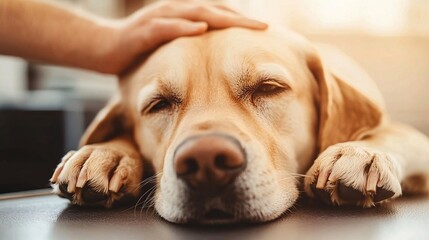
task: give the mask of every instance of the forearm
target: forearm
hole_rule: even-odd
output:
[[[111,47],[110,40],[110,35],[111,27],[104,23],[99,19],[79,13],[66,10],[59,6],[37,0],[33,1],[25,0],[0,0],[0,54],[12,55],[45,62],[106,72],[103,68],[102,59],[107,57]]]

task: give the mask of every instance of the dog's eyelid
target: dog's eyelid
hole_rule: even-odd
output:
[[[165,108],[169,107],[172,103],[167,99],[163,97],[159,96],[153,98],[145,105],[141,111],[141,114],[144,115],[152,113],[155,113]],[[161,109],[155,109],[159,104],[164,105],[159,107]]]
[[[159,94],[158,94],[149,99],[148,101],[143,107],[140,111],[142,115],[158,112],[158,110],[162,110],[165,108],[180,104],[182,102],[181,99],[177,98],[177,96],[166,96]],[[163,104],[165,105],[159,108],[162,108],[157,110],[153,111],[152,111],[158,104]]]
[[[242,91],[240,92],[239,97],[241,99],[252,98],[256,96],[254,95],[272,95],[283,92],[283,91],[287,91],[291,90],[291,89],[290,85],[285,82],[285,81],[270,77],[263,77],[253,84],[252,85],[243,87]]]
[[[290,89],[289,85],[279,81],[273,80],[268,80],[262,81],[253,89],[252,94],[252,99],[259,97],[260,97],[267,96],[265,97],[272,96],[278,94],[279,94]]]
[[[289,72],[286,70],[282,69],[282,71],[278,70],[274,71],[261,71],[257,76],[258,82],[254,85],[266,84],[270,84],[279,85],[279,87],[290,88],[291,84],[291,78]]]
[[[289,90],[291,89],[290,84],[289,84],[284,81],[283,81],[276,79],[272,78],[268,78],[268,79],[261,80],[256,86],[256,88],[260,87],[264,85],[270,85],[285,89],[285,90]]]
[[[140,109],[141,114],[145,114],[148,113],[148,112],[153,105],[162,100],[163,99],[157,98],[151,98],[148,102],[144,104],[141,110]]]

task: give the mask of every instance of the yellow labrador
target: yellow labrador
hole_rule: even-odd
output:
[[[161,47],[131,72],[121,78],[119,92],[98,115],[83,136],[80,150],[66,155],[58,166],[51,180],[58,194],[69,198],[74,205],[96,204],[108,207],[127,195],[139,196],[144,163],[153,166],[156,184],[154,207],[161,217],[175,223],[225,221],[229,222],[244,221],[262,222],[274,219],[292,207],[298,197],[300,180],[308,195],[332,204],[369,207],[386,200],[398,197],[405,192],[414,193],[426,191],[429,173],[429,141],[427,137],[408,126],[391,122],[386,113],[382,98],[372,80],[349,59],[335,50],[325,46],[316,46],[293,32],[271,29],[266,32],[232,28],[194,37],[179,38]]]

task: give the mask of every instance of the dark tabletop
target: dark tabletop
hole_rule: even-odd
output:
[[[397,240],[410,239],[429,239],[429,196],[418,196],[405,198],[370,209],[329,207],[302,199],[292,211],[279,219],[269,223],[253,225],[213,226],[192,226],[171,224],[161,219],[151,209],[127,208],[105,209],[74,207],[69,205],[68,201],[52,195],[0,200],[0,239],[23,239],[27,240],[40,239],[88,239],[95,240],[122,239],[126,240],[137,239],[182,239],[186,240],[199,239],[310,239],[344,239],[348,240],[357,239],[361,240],[380,239]]]

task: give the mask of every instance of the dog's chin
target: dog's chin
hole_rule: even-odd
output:
[[[255,223],[261,223],[275,220],[286,212],[291,208],[296,200],[296,197],[289,195],[288,198],[283,198],[284,202],[280,205],[278,201],[271,204],[267,202],[263,204],[263,207],[253,208],[249,202],[240,202],[235,204],[231,202],[228,207],[216,205],[212,205],[208,207],[198,207],[193,204],[180,208],[176,205],[173,211],[170,211],[174,208],[171,206],[167,207],[163,204],[158,205],[154,204],[159,215],[166,220],[173,223],[184,224],[209,225],[226,225],[248,223],[254,224]]]
[[[267,215],[251,215],[253,214],[245,215],[239,215],[226,211],[214,208],[207,211],[203,214],[195,214],[197,215],[189,214],[181,215],[180,217],[176,216],[168,215],[164,215],[160,212],[161,217],[170,222],[178,224],[204,225],[222,225],[245,224],[253,224],[266,222],[271,221],[276,219],[288,210],[280,211]]]

